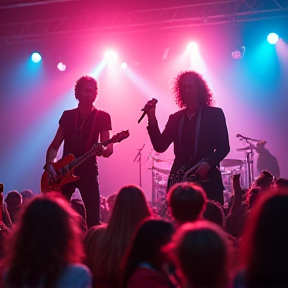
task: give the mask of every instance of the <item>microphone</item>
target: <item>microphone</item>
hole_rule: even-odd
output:
[[[259,141],[263,141],[261,140],[252,138],[246,137],[240,134],[236,134],[237,139],[238,138],[242,138],[239,140],[243,140],[243,139],[247,141],[247,140],[259,142]]]
[[[153,98],[154,99],[150,100],[151,105],[147,106],[149,107],[145,109],[146,108],[141,109],[141,111],[144,111],[139,120],[138,119],[138,123],[140,123],[149,110],[154,106],[155,106],[158,101],[157,99]]]

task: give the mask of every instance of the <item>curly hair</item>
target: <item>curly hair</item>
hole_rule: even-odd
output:
[[[212,92],[208,86],[207,82],[203,79],[202,75],[194,71],[183,71],[185,72],[180,72],[174,79],[172,85],[172,92],[174,96],[174,99],[176,103],[181,109],[186,107],[186,104],[181,94],[181,82],[184,76],[187,75],[192,75],[196,84],[199,102],[200,106],[212,106],[214,105],[214,101]]]
[[[74,94],[76,99],[78,99],[83,83],[88,82],[96,83],[95,84],[97,89],[97,82],[93,77],[89,76],[84,76],[80,77],[75,83],[74,88]]]

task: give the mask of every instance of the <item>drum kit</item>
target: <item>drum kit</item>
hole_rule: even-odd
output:
[[[225,197],[225,193],[229,194],[231,197],[233,189],[232,184],[232,179],[234,175],[239,174],[241,175],[240,180],[241,187],[245,189],[249,188],[251,184],[254,179],[253,164],[254,151],[256,148],[256,144],[264,142],[261,140],[250,138],[237,134],[236,137],[240,140],[244,140],[248,144],[244,147],[238,148],[236,151],[245,153],[245,158],[241,159],[234,159],[226,158],[220,162],[220,169],[222,177],[224,188],[224,199]],[[161,208],[166,200],[166,196],[167,184],[169,175],[173,160],[163,158],[157,153],[152,149],[152,150],[149,156],[152,160],[152,164],[151,168],[149,168],[152,172],[152,207],[157,209]],[[255,144],[251,142],[256,142]]]
[[[152,163],[152,167],[150,168],[152,172],[152,207],[159,211],[163,206],[166,201],[166,194],[168,179],[173,160],[168,159],[160,158],[158,154],[154,155],[151,154]]]
[[[240,180],[241,187],[248,189],[251,185],[254,180],[254,151],[257,147],[257,145],[265,143],[267,141],[246,137],[242,135],[238,134],[236,136],[239,140],[243,141],[243,140],[247,143],[245,147],[239,148],[235,151],[241,152],[245,152],[245,159],[224,159],[220,164],[220,168],[225,189],[228,193],[232,193],[232,179],[233,175],[239,174],[241,175]]]

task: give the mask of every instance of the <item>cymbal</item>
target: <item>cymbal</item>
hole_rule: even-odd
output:
[[[151,170],[155,170],[156,171],[164,174],[169,175],[170,171],[170,169],[159,168],[157,167],[152,167]]]
[[[169,159],[160,158],[150,155],[151,158],[156,162],[164,162],[169,163],[173,161]]]
[[[257,148],[253,145],[249,145],[249,146],[241,148],[236,149],[236,151],[243,151],[248,150],[255,149]]]
[[[223,167],[230,167],[239,166],[243,165],[244,161],[239,159],[226,159],[222,160],[220,164],[222,168]]]

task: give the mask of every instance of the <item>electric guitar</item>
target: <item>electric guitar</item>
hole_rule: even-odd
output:
[[[61,188],[65,185],[79,180],[81,178],[73,174],[75,168],[92,156],[96,154],[96,146],[100,144],[105,147],[112,143],[120,142],[125,139],[129,137],[129,129],[116,134],[110,139],[102,143],[95,143],[91,149],[81,156],[77,158],[72,154],[67,155],[62,159],[52,164],[55,170],[58,175],[63,175],[63,177],[55,181],[49,179],[49,173],[46,171],[43,172],[41,179],[41,192],[46,193],[44,192],[57,191],[61,191]]]
[[[169,177],[168,181],[167,190],[175,184],[177,183],[186,182],[192,182],[197,183],[206,182],[210,180],[207,176],[203,177],[201,177],[195,173],[197,170],[205,160],[206,159],[204,159],[200,161],[195,165],[189,169],[188,169],[184,166],[174,173],[172,173]]]

